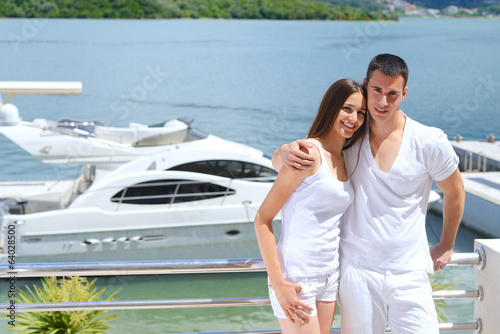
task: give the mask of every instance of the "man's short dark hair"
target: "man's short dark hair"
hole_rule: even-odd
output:
[[[383,74],[387,76],[394,77],[402,75],[404,80],[404,84],[403,89],[406,87],[408,79],[409,74],[409,70],[407,65],[403,59],[395,55],[389,54],[380,54],[374,57],[369,64],[366,77],[368,83],[371,77],[371,76],[375,70],[380,70]]]

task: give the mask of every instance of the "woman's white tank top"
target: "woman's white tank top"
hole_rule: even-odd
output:
[[[342,182],[334,177],[326,162],[322,148],[315,143],[311,141],[319,150],[321,157],[321,164],[319,170],[314,174],[305,178],[286,202],[281,210],[282,226],[282,232],[277,247],[279,261],[285,278],[300,277],[310,277],[330,274],[336,271],[339,265],[339,226],[341,217],[353,200],[354,191],[349,181]]]

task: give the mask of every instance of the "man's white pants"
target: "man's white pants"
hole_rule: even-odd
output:
[[[434,303],[432,299],[432,289],[425,271],[412,271],[390,270],[363,266],[344,259],[341,263],[341,271],[339,295],[339,303],[341,314],[341,326],[342,334],[380,334],[385,332],[387,322],[393,334],[435,334],[439,333],[438,321]]]

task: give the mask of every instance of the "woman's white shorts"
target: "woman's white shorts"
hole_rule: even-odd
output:
[[[339,272],[337,271],[332,274],[316,277],[301,277],[287,278],[288,281],[301,284],[302,292],[297,293],[297,298],[314,309],[312,311],[304,310],[311,318],[317,315],[316,301],[336,301],[337,299],[339,283]],[[274,291],[268,281],[270,299],[274,314],[278,318],[286,319],[286,316],[277,299]]]

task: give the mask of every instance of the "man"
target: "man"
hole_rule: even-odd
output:
[[[439,333],[438,323],[430,285],[427,274],[444,268],[452,256],[456,234],[462,217],[465,194],[458,166],[458,159],[444,133],[439,129],[425,126],[409,118],[399,108],[407,93],[408,67],[402,58],[389,54],[382,54],[373,58],[369,65],[364,84],[367,91],[367,107],[370,115],[368,129],[363,140],[344,151],[345,164],[350,174],[350,180],[355,190],[354,202],[345,214],[341,230],[341,275],[339,296],[342,332],[358,334],[383,333],[388,322],[393,333]],[[440,242],[429,249],[425,229],[425,218],[432,181],[443,191],[443,228]],[[273,154],[273,162],[278,171],[283,164],[300,169],[309,168],[315,163],[313,158],[301,151],[299,147],[308,147],[307,143],[299,140],[282,146]]]

